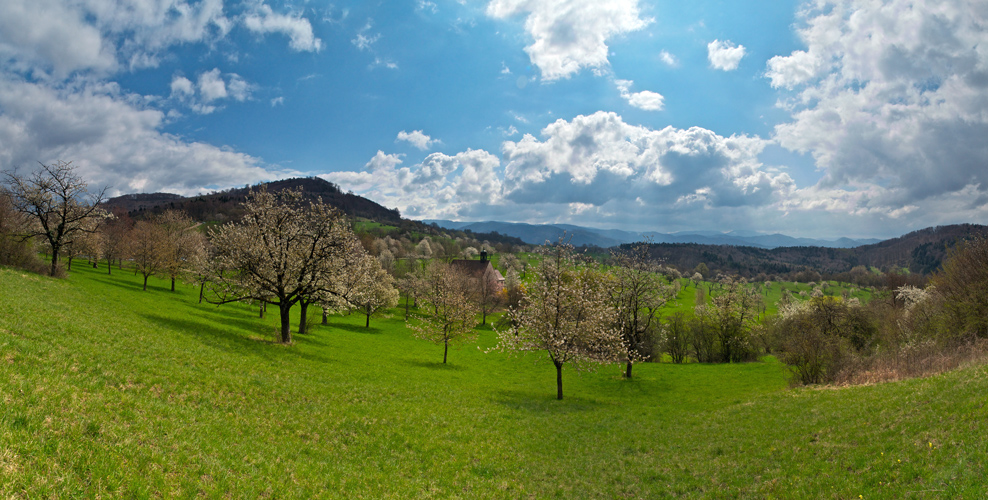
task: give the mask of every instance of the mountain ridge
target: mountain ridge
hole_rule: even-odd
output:
[[[591,245],[605,248],[642,241],[651,235],[653,243],[691,243],[707,245],[722,245],[745,246],[768,249],[783,247],[804,247],[849,248],[877,243],[884,240],[873,238],[854,239],[844,237],[833,240],[794,237],[778,233],[769,234],[733,232],[723,233],[712,231],[684,231],[672,233],[663,233],[651,231],[637,232],[612,229],[600,229],[567,224],[534,224],[493,221],[471,222],[460,222],[437,219],[426,219],[421,222],[449,229],[469,229],[475,232],[494,232],[517,237],[529,244],[542,244],[547,240],[553,242],[562,237],[569,238],[571,243],[576,246]]]

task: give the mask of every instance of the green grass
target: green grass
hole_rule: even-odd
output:
[[[613,498],[617,497],[810,498],[972,498],[984,495],[988,376],[986,367],[973,367],[935,377],[866,387],[789,390],[784,369],[770,357],[759,363],[724,365],[645,364],[635,368],[636,379],[623,381],[617,365],[579,376],[567,366],[564,375],[566,400],[555,401],[554,370],[543,356],[515,357],[482,351],[495,344],[495,333],[484,327],[477,342],[450,352],[450,365],[441,365],[442,347],[412,338],[397,313],[392,319],[375,318],[366,330],[360,316],[337,317],[289,346],[275,344],[276,316],[258,320],[255,308],[195,304],[196,292],[186,286],[171,294],[165,281],[151,280],[149,293],[131,273],[75,267],[68,280],[56,280],[7,269],[0,270],[0,498],[60,497],[355,498]]]

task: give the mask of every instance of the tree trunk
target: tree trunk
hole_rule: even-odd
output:
[[[147,286],[148,276],[146,275],[144,275],[143,280],[143,290],[145,291],[147,290]]]
[[[298,330],[297,330],[299,334],[304,334],[308,333],[306,328],[307,314],[307,310],[309,303],[306,301],[301,301],[300,304],[301,308],[300,315],[300,322]]]
[[[443,364],[447,364],[448,346],[448,339],[444,339],[444,355]]]
[[[627,361],[625,377],[629,379],[633,378],[632,377],[632,370],[633,364],[631,360]]]
[[[369,321],[371,314],[371,309],[370,305],[367,305],[365,311],[366,319],[365,324],[365,328],[369,328]]]
[[[204,298],[204,289],[205,283],[204,281],[200,283],[199,303],[200,304],[201,304]]]
[[[328,314],[326,308],[324,308],[326,307],[322,308],[322,325],[327,325],[328,323]]]
[[[73,259],[71,253],[68,257],[67,262],[67,271],[70,272],[71,272],[72,263]]]
[[[112,259],[108,259],[107,262],[108,275],[112,275]]]
[[[50,272],[50,276],[54,277],[57,273],[58,261],[58,253],[57,248],[53,247],[51,265]]]
[[[175,279],[173,276],[171,279],[171,292],[175,292]]]
[[[265,307],[265,303],[261,302],[260,304],[259,302],[259,318],[262,319],[264,318]]]
[[[292,339],[290,329],[290,314],[291,304],[286,303],[286,301],[282,301],[279,305],[281,321],[281,342],[286,344],[291,343]]]
[[[487,307],[486,309],[486,306],[482,308],[482,325],[486,325]]]
[[[557,400],[563,400],[562,372],[563,364],[559,362],[554,361],[557,373]]]

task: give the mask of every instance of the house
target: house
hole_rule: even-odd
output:
[[[450,264],[453,268],[472,278],[479,280],[487,276],[494,286],[494,292],[500,292],[504,287],[505,279],[500,272],[494,269],[488,258],[488,252],[485,250],[480,253],[480,260],[464,259],[454,259]]]

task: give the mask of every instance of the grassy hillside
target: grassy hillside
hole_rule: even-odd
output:
[[[494,343],[494,332],[484,330],[476,343],[450,353],[450,366],[441,365],[442,348],[412,338],[399,319],[375,319],[366,330],[360,317],[336,318],[290,346],[275,344],[276,317],[261,320],[248,307],[197,305],[191,288],[171,294],[162,280],[142,294],[139,280],[125,271],[109,276],[79,264],[67,281],[0,268],[0,497],[225,497],[480,498],[559,497],[944,498],[977,497],[984,494],[988,379],[986,367],[974,367],[931,378],[884,385],[838,389],[786,389],[786,373],[775,360],[736,365],[650,364],[637,368],[635,380],[622,380],[618,366],[579,376],[566,367],[564,401],[554,400],[554,370],[543,356],[515,357],[481,351]]]

